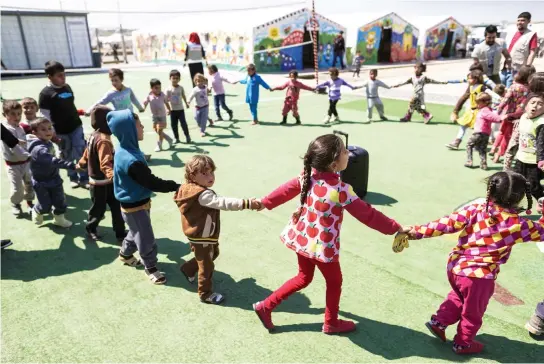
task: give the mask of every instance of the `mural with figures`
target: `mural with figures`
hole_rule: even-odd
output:
[[[189,33],[145,34],[133,32],[133,49],[135,57],[139,62],[165,62],[172,61],[179,62],[185,60],[185,52]],[[250,36],[247,34],[219,31],[211,32],[199,33],[200,38],[206,52],[206,56],[209,63],[236,65],[245,66],[250,63],[249,56],[251,50]]]
[[[419,33],[418,29],[403,19],[395,13],[390,13],[363,26],[358,29],[356,51],[360,51],[365,60],[365,64],[387,63],[406,62],[415,60],[417,52],[417,44]]]
[[[466,45],[466,32],[464,26],[452,17],[451,17],[428,29],[425,34],[425,41],[423,53],[424,60],[431,60],[441,58],[447,58],[455,56],[455,44],[458,39],[462,45]]]
[[[253,46],[254,52],[253,61],[260,72],[288,71],[294,69],[302,70],[305,66],[313,68],[313,53],[305,55],[304,46],[295,46],[311,40],[309,33],[311,29],[310,24],[311,12],[307,9],[303,9],[254,28],[253,33]],[[317,20],[319,29],[318,62],[319,68],[329,68],[332,64],[332,45],[335,37],[341,31],[345,32],[345,28],[336,23],[317,14]],[[308,49],[312,49],[310,44]]]

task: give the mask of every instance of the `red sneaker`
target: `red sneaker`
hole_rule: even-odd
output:
[[[335,326],[324,324],[322,328],[322,332],[329,335],[334,334],[338,334],[351,332],[356,330],[356,326],[354,322],[345,320],[340,320],[339,318],[337,325]]]
[[[464,347],[459,347],[456,349],[454,345],[453,349],[454,353],[458,354],[459,355],[473,354],[480,353],[482,350],[483,352],[484,344],[481,343],[475,340],[470,344],[472,345]]]
[[[438,325],[433,325],[430,320],[429,322],[425,323],[426,326],[432,334],[441,340],[441,341],[446,342],[446,339],[445,330],[441,329]]]
[[[271,311],[265,309],[262,303],[263,302],[258,302],[254,304],[253,303],[253,308],[263,325],[269,332],[274,331],[275,327],[272,321],[271,315]]]

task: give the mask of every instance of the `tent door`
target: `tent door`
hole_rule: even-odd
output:
[[[446,41],[442,50],[441,56],[444,58],[449,58],[451,55],[452,46],[454,33],[453,31],[449,31],[447,37]]]
[[[314,54],[313,43],[308,43],[310,44],[305,44],[303,47],[303,68],[314,68]],[[304,33],[303,40],[304,43],[312,41],[312,39],[310,31],[309,31],[306,26],[304,29]],[[317,39],[319,39],[319,32],[317,32]]]
[[[378,56],[377,61],[380,63],[384,62],[386,63],[390,62],[391,56],[392,33],[392,28],[386,29],[382,29],[380,43],[378,50]]]

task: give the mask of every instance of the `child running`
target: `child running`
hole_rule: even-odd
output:
[[[501,265],[506,263],[515,244],[525,242],[539,242],[544,240],[544,225],[519,216],[520,211],[531,209],[532,200],[527,180],[522,175],[512,172],[497,172],[487,180],[487,198],[485,203],[469,205],[451,215],[427,224],[415,226],[409,233],[410,239],[430,238],[446,234],[460,233],[457,245],[450,254],[447,266],[448,279],[452,289],[436,313],[426,325],[433,335],[446,343],[446,327],[459,322],[453,344],[453,351],[457,354],[472,354],[482,352],[484,345],[474,339],[480,328],[487,305],[494,291],[495,282]],[[528,203],[527,209],[518,206],[526,196]]]
[[[32,181],[30,167],[30,155],[26,148],[26,142],[23,146],[18,144],[11,148],[5,143],[2,143],[2,152],[10,185],[10,195],[11,211],[15,216],[19,216],[23,214],[21,204],[24,199],[30,214],[33,207],[33,200],[35,196],[32,186]],[[3,103],[3,116],[7,119],[1,124],[20,141],[26,141],[26,135],[24,129],[19,125],[22,114],[22,106],[16,100],[5,100]]]
[[[229,116],[229,120],[233,120],[233,114],[232,110],[227,107],[225,97],[226,97],[223,82],[231,83],[227,78],[222,77],[218,70],[217,66],[213,65],[209,65],[208,68],[209,75],[211,76],[211,81],[214,99],[215,113],[216,111],[217,121],[222,121],[223,119],[220,112],[220,107],[227,112]]]
[[[30,97],[26,97],[21,100],[21,103],[25,120],[22,120],[19,125],[23,128],[26,134],[31,134],[31,130],[30,125],[31,122],[37,119],[38,105],[36,100]]]
[[[115,198],[120,202],[122,215],[129,229],[127,236],[123,240],[118,259],[126,265],[133,267],[144,266],[146,274],[153,284],[161,285],[166,283],[166,277],[157,269],[157,247],[150,218],[151,196],[153,192],[175,192],[180,186],[174,181],[161,179],[153,175],[138,144],[144,137],[144,128],[137,115],[128,110],[112,111],[107,114],[108,125],[112,133],[120,142],[114,157],[114,166],[113,183]],[[141,261],[133,256],[137,250],[140,254]]]
[[[186,139],[187,144],[191,143],[191,139],[190,137],[184,109],[184,103],[187,108],[189,108],[184,89],[179,83],[181,78],[181,73],[177,70],[171,70],[169,76],[172,85],[167,91],[167,99],[170,104],[171,108],[170,118],[172,131],[173,131],[175,139],[175,144],[181,143],[179,139],[178,123],[180,124]]]
[[[247,84],[246,93],[246,102],[249,106],[252,117],[253,118],[252,125],[257,125],[259,121],[258,118],[259,87],[260,86],[265,87],[263,88],[271,90],[270,86],[256,73],[256,69],[254,64],[248,64],[247,69],[248,76],[243,80],[239,81],[240,84]]]
[[[491,132],[491,125],[494,123],[500,123],[501,119],[500,116],[493,112],[490,106],[492,101],[491,96],[486,93],[481,93],[476,97],[476,102],[478,109],[477,115],[474,127],[474,132],[469,140],[467,144],[467,161],[464,167],[473,168],[473,149],[476,149],[479,153],[481,161],[480,166],[482,170],[488,170],[487,161],[487,148],[489,139]]]
[[[88,170],[90,185],[90,191],[92,204],[88,214],[86,229],[88,236],[93,240],[100,240],[101,238],[97,231],[98,226],[104,215],[109,205],[112,221],[112,226],[118,242],[122,242],[126,236],[125,225],[121,212],[119,201],[115,197],[113,187],[113,171],[114,149],[111,139],[111,131],[107,123],[107,114],[112,110],[103,105],[97,105],[91,112],[91,125],[94,131],[88,141],[86,149],[83,156],[79,161],[76,167],[79,169],[84,168]]]
[[[280,86],[273,88],[272,87],[272,91],[281,90],[287,88],[287,92],[282,112],[282,122],[280,122],[280,125],[285,125],[287,122],[287,116],[290,111],[292,111],[292,113],[295,118],[297,126],[301,124],[300,117],[298,111],[298,103],[300,91],[302,89],[310,91],[314,91],[314,89],[308,86],[297,80],[298,78],[298,72],[295,70],[291,70],[289,73],[289,81]]]
[[[372,120],[373,109],[375,106],[377,110],[382,121],[386,121],[388,120],[384,113],[384,107],[382,102],[379,96],[378,89],[380,87],[388,89],[392,88],[381,81],[377,79],[378,71],[377,69],[371,69],[369,72],[369,80],[360,87],[366,89],[367,103],[367,122],[371,122]]]
[[[402,122],[407,122],[411,121],[412,114],[416,111],[420,113],[424,118],[424,123],[426,124],[430,122],[433,117],[433,115],[427,111],[424,96],[424,86],[427,84],[447,84],[447,82],[435,81],[422,74],[426,71],[426,64],[421,62],[417,62],[414,67],[415,74],[406,81],[397,85],[391,87],[394,88],[409,84],[413,84],[413,95],[409,105],[409,109],[405,116],[399,120]]]
[[[166,109],[168,109],[168,114],[171,114],[171,108],[165,95],[161,90],[161,82],[157,79],[151,79],[150,82],[151,91],[146,98],[144,102],[144,112],[149,103],[152,115],[153,127],[154,131],[157,133],[158,137],[157,145],[155,149],[156,152],[161,151],[163,140],[166,140],[168,144],[168,149],[170,149],[173,142],[170,136],[164,132],[166,125]]]
[[[202,138],[206,136],[206,129],[208,120],[209,110],[208,92],[206,84],[206,79],[203,74],[197,73],[194,78],[194,82],[196,86],[193,89],[189,98],[188,102],[189,106],[194,98],[195,100],[195,112],[194,116],[198,126],[199,126]]]
[[[133,112],[133,104],[141,112],[145,111],[130,87],[126,87],[123,83],[124,79],[124,74],[121,69],[113,68],[109,70],[109,76],[113,89],[109,90],[105,95],[87,110],[86,115],[88,117],[97,105],[106,105],[110,103],[112,104],[115,110],[123,110],[127,109]]]
[[[332,133],[319,137],[311,142],[304,157],[304,170],[301,176],[292,179],[262,199],[263,206],[270,210],[298,196],[300,200],[300,206],[292,216],[288,224],[280,236],[281,241],[289,248],[296,252],[299,268],[299,274],[290,280],[264,300],[253,305],[255,311],[265,328],[272,332],[274,328],[271,315],[275,307],[294,293],[311,284],[316,266],[320,270],[326,280],[326,301],[325,320],[322,330],[325,334],[345,333],[355,330],[355,322],[338,319],[342,280],[342,276],[339,259],[340,235],[344,209],[365,225],[382,233],[390,235],[400,231],[409,231],[411,228],[403,228],[395,221],[387,217],[360,199],[354,192],[351,186],[341,181],[339,173],[347,167],[349,153],[341,139]]]
[[[181,213],[182,228],[190,243],[191,249],[194,254],[194,258],[183,264],[180,268],[181,272],[190,283],[194,283],[198,272],[198,292],[201,302],[211,304],[220,304],[226,299],[224,295],[213,291],[212,277],[214,272],[214,260],[219,256],[220,211],[239,211],[245,209],[251,209],[256,210],[261,208],[261,204],[255,200],[221,197],[211,190],[215,182],[215,163],[209,156],[195,155],[187,163],[185,169],[185,183],[179,189],[174,199]]]
[[[362,65],[365,61],[365,58],[362,56],[360,51],[358,51],[357,50],[356,55],[353,60],[353,64],[352,65],[354,70],[353,77],[357,76],[359,79],[360,75],[360,72]]]
[[[339,122],[340,120],[336,107],[341,98],[341,86],[346,86],[353,90],[360,88],[349,85],[346,81],[339,77],[339,71],[336,67],[331,67],[328,71],[330,76],[330,80],[316,86],[316,90],[326,87],[330,88],[329,89],[329,107],[327,115],[324,120],[325,124],[330,123],[332,117],[334,114],[334,122]]]

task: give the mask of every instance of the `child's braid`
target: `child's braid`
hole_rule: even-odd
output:
[[[304,157],[304,169],[302,178],[302,182],[300,200],[300,206],[298,210],[293,214],[293,220],[298,221],[302,212],[303,207],[306,201],[307,195],[309,191],[311,182],[311,175],[312,169],[311,165],[312,161],[312,156],[307,153]]]
[[[495,180],[491,179],[488,184],[486,199],[486,213],[488,213],[489,215],[489,208],[490,198],[491,194],[495,188],[496,182]],[[490,224],[494,224],[498,222],[497,218],[492,214],[491,213],[489,218]]]
[[[528,205],[527,208],[526,213],[527,215],[531,215],[532,211],[531,210],[533,202],[531,191],[531,185],[529,181],[527,181],[526,184],[526,189],[525,191]]]

